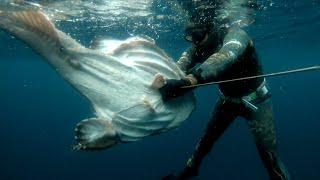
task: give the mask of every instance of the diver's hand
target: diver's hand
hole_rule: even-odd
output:
[[[189,91],[191,89],[185,89],[181,87],[188,86],[192,85],[191,81],[187,78],[185,79],[178,80],[174,79],[170,79],[166,80],[164,86],[159,89],[161,94],[164,101],[166,101],[168,100],[182,95]]]
[[[192,74],[188,74],[186,77],[186,79],[190,81],[191,85],[195,85],[198,84],[198,81],[196,77]]]
[[[204,83],[204,78],[202,76],[202,72],[203,72],[202,68],[198,67],[195,67],[193,68],[189,71],[187,72],[189,73],[187,77],[189,76],[196,80],[196,83],[194,84],[203,83]]]

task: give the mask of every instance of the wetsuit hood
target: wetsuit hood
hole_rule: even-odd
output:
[[[197,44],[203,40],[206,36],[208,34],[211,32],[214,26],[213,27],[213,23],[204,22],[200,21],[196,22],[192,21],[188,21],[185,28],[185,39],[190,42]]]

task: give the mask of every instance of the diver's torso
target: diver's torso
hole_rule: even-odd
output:
[[[229,68],[224,70],[223,73],[218,76],[215,80],[216,81],[226,80],[245,77],[253,76],[262,74],[262,67],[259,61],[255,48],[250,44],[246,49],[243,54],[239,56],[235,63],[232,64]],[[233,82],[220,84],[219,87],[220,91],[226,96],[235,97],[239,97],[247,95],[256,90],[263,81],[263,78],[256,78],[258,79],[253,79]],[[202,63],[213,54],[219,51],[221,47],[219,45],[223,44],[223,39],[215,37],[214,40],[209,38],[209,43],[203,48],[194,48],[190,52],[192,56],[190,57],[197,63]]]
[[[217,80],[219,81],[245,77],[254,76],[262,74],[262,68],[258,58],[254,47],[248,47],[244,54],[240,57],[237,60],[229,69],[227,69],[219,76]],[[235,97],[239,97],[250,94],[251,93],[255,91],[263,81],[263,78],[256,78],[258,79],[254,79],[238,81],[227,83],[223,83],[219,85],[219,88],[222,93],[226,96]]]

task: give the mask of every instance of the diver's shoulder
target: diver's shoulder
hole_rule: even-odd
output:
[[[238,41],[242,44],[248,46],[253,47],[253,41],[252,39],[245,30],[239,27],[232,27],[228,29],[228,32],[224,40],[225,42],[232,41]]]
[[[230,27],[228,30],[228,34],[232,34],[242,37],[250,38],[250,37],[247,32],[243,29],[239,27],[235,26],[236,27]]]

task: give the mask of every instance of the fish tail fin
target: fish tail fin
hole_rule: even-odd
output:
[[[45,14],[39,11],[29,10],[22,10],[6,11],[0,9],[0,28],[5,30],[11,34],[25,42],[38,52],[43,54],[45,53],[41,51],[48,51],[48,49],[53,50],[53,49],[47,47],[56,47],[59,43],[59,38],[58,33],[54,25]]]
[[[104,119],[92,118],[90,119],[86,119],[77,124],[75,131],[76,134],[75,137],[78,143],[78,144],[74,146],[74,150],[93,150],[102,149],[110,147],[114,145],[118,142],[118,139],[117,134],[111,122]]]

